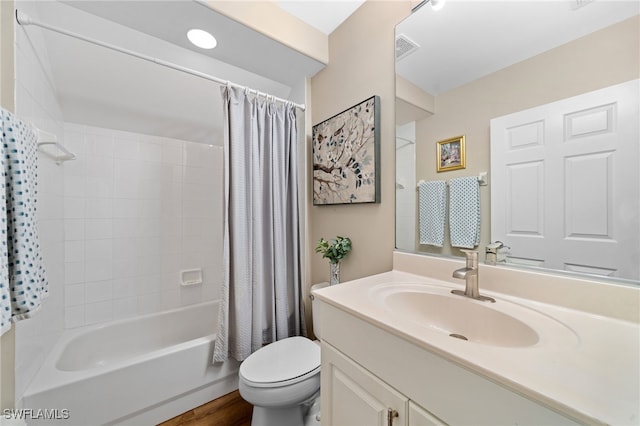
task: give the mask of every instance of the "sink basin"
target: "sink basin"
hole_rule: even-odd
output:
[[[529,308],[502,300],[498,300],[494,303],[483,302],[451,294],[449,288],[420,284],[379,285],[371,289],[370,295],[374,302],[382,306],[395,317],[404,319],[429,329],[446,334],[453,338],[480,344],[503,347],[527,347],[537,345],[541,340],[541,336],[552,336],[553,340],[561,338],[567,343],[567,333],[575,340],[575,335],[560,323],[549,317]]]

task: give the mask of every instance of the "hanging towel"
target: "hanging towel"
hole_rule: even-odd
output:
[[[452,247],[473,248],[479,244],[480,238],[480,212],[479,185],[477,177],[452,178],[449,183],[449,195],[450,239]]]
[[[0,202],[0,255],[2,259],[0,281],[0,334],[10,329],[12,322],[28,318],[41,306],[42,299],[48,294],[48,283],[45,277],[44,265],[39,244],[37,228],[36,200],[37,196],[37,137],[32,129],[6,110],[0,109],[0,119],[2,130],[0,142],[0,172],[2,172]]]
[[[438,247],[442,247],[444,243],[446,207],[446,185],[445,181],[430,181],[419,183],[419,214],[420,244],[432,245]]]

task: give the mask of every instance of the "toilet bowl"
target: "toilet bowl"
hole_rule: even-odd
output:
[[[310,415],[314,409],[319,415],[320,369],[320,343],[304,337],[296,336],[276,341],[256,351],[243,361],[239,370],[239,391],[242,398],[253,405],[252,426],[301,426],[307,424],[319,424],[315,415]],[[316,335],[319,336],[319,327],[316,319],[318,313],[314,302],[312,302],[313,316]],[[323,288],[327,283],[312,286],[312,290]]]
[[[305,337],[291,337],[270,344],[249,356],[240,366],[239,379],[239,389],[241,397],[254,406],[252,420],[252,426],[301,426],[306,413],[305,409],[308,405],[319,392],[320,386],[320,346]]]

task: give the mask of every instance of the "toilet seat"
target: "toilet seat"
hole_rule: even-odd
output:
[[[241,364],[239,373],[241,378],[246,384],[256,387],[277,387],[291,385],[302,381],[320,372],[320,348],[316,343],[304,337],[296,336],[277,341],[266,346],[253,353]]]

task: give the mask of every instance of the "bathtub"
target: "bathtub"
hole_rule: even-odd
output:
[[[28,425],[154,425],[237,389],[238,385],[238,363],[232,360],[219,364],[211,364],[219,302],[213,301],[131,319],[66,331],[57,343],[23,396],[22,407],[35,413]],[[39,409],[49,409],[44,415]]]

